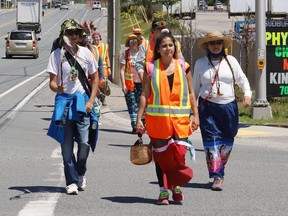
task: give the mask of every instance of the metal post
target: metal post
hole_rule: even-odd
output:
[[[109,55],[112,73],[110,77],[113,83],[120,84],[119,60],[120,50],[120,43],[119,39],[120,31],[120,2],[119,0],[109,0],[108,3],[108,35],[109,51]]]
[[[252,109],[252,119],[271,119],[272,115],[271,108],[267,100],[266,87],[266,53],[266,18],[265,16],[266,12],[265,5],[265,1],[255,0],[256,26],[256,49],[255,51],[256,55],[257,63],[255,67],[255,81],[256,85],[255,98]]]

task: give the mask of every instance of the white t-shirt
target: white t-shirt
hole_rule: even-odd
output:
[[[212,102],[219,104],[226,104],[233,101],[235,99],[233,77],[232,72],[226,60],[223,58],[221,62],[217,61],[212,61],[214,68],[210,63],[206,56],[197,60],[194,67],[193,76],[193,86],[196,98],[200,96],[205,99],[211,92],[215,93],[213,97],[206,99]],[[249,82],[246,76],[243,72],[236,58],[232,56],[228,55],[227,57],[230,63],[233,70],[236,84],[243,90],[245,96],[251,97],[252,95]],[[217,70],[218,70],[219,79],[217,79],[211,89],[211,83],[213,83],[214,78]],[[217,94],[217,85],[222,96]]]
[[[145,54],[144,50],[141,49],[140,48],[138,52],[133,52],[130,48],[130,56],[132,68],[133,77],[134,79],[134,83],[141,83],[141,81],[139,77],[138,72],[144,72],[144,66]],[[125,53],[124,51],[123,54],[120,55],[120,63],[125,65],[126,64]]]
[[[64,92],[68,94],[73,94],[77,92],[80,93],[84,93],[85,91],[75,71],[71,70],[71,67],[64,54],[65,50],[59,48],[51,53],[46,71],[53,74],[57,75],[57,83],[59,87],[61,84],[61,79],[63,80]],[[85,47],[78,46],[78,51],[76,56],[73,56],[79,63],[85,72],[86,76],[94,74],[98,70],[98,65],[93,55],[89,49]],[[62,67],[62,72],[60,71]],[[73,72],[75,76],[73,76]]]

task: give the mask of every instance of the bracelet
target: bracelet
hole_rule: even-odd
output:
[[[110,66],[107,68],[112,68]]]

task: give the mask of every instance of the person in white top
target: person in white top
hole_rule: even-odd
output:
[[[55,100],[55,106],[50,126],[47,134],[61,143],[61,149],[63,160],[67,194],[78,194],[78,190],[83,190],[86,186],[86,181],[85,174],[87,169],[86,165],[91,145],[92,151],[93,149],[89,134],[89,129],[93,115],[96,121],[96,116],[91,114],[95,97],[98,90],[98,65],[92,53],[85,47],[78,46],[77,43],[83,30],[81,25],[77,20],[69,19],[64,22],[61,27],[63,34],[61,37],[62,42],[61,47],[56,48],[50,55],[48,65],[46,70],[49,74],[50,78],[49,88],[56,93]],[[88,77],[88,73],[93,81],[91,90],[84,86],[81,77]],[[74,155],[74,139],[78,143],[77,156]],[[78,61],[80,67],[76,66]],[[73,59],[76,60],[73,64]]]
[[[132,133],[136,134],[136,122],[139,103],[139,99],[142,92],[142,83],[144,70],[145,54],[144,50],[139,48],[142,42],[135,34],[130,34],[126,40],[125,45],[128,49],[123,52],[120,56],[120,78],[122,86],[122,90],[125,95],[125,98],[128,110],[130,116],[132,129]]]
[[[207,55],[197,60],[194,67],[193,84],[195,94],[198,99],[198,106],[202,139],[205,152],[209,175],[209,178],[214,178],[212,189],[219,191],[223,189],[222,187],[224,176],[224,169],[232,149],[235,137],[238,131],[238,123],[239,125],[237,100],[235,98],[234,87],[234,83],[241,87],[244,93],[243,104],[245,108],[251,106],[251,99],[252,93],[250,89],[249,81],[243,72],[238,62],[233,56],[225,54],[225,49],[229,48],[232,42],[231,38],[223,35],[221,32],[215,31],[206,34],[206,37],[200,39],[198,43],[199,47],[207,51]]]

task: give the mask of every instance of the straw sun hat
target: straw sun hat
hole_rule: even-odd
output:
[[[134,29],[133,29],[132,33],[135,34],[142,34],[142,30],[140,28],[136,28]]]
[[[198,45],[201,48],[206,50],[207,48],[208,42],[213,41],[223,40],[224,45],[224,49],[229,48],[231,46],[232,40],[230,37],[226,36],[224,36],[221,32],[217,31],[215,31],[207,33],[205,37],[199,40]]]
[[[130,34],[126,40],[125,45],[127,47],[129,47],[129,41],[132,39],[137,39],[138,45],[139,46],[140,46],[142,42],[135,34],[131,34],[131,36]]]

